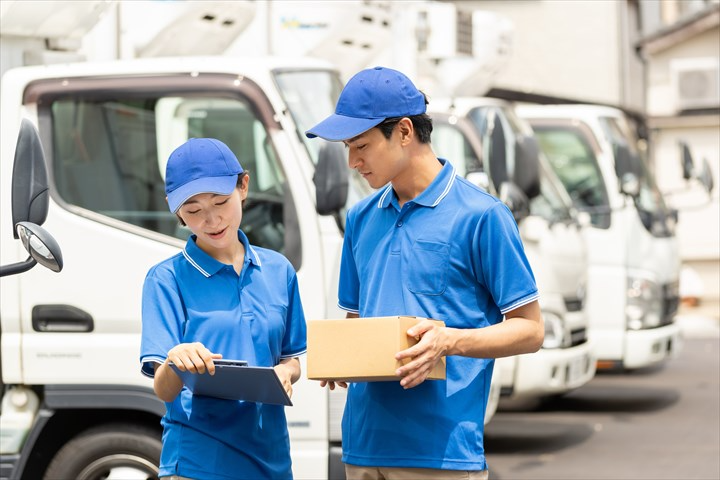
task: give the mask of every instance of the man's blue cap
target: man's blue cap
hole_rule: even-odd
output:
[[[224,195],[230,195],[236,187],[238,175],[244,171],[238,160],[231,150],[221,141],[211,138],[191,138],[172,152],[167,163],[165,179],[166,192],[169,208],[174,214],[189,199],[193,196],[202,193],[210,193]]]
[[[404,73],[388,68],[376,67],[360,71],[349,80],[340,95],[334,114],[330,116],[306,132],[308,138],[320,137],[329,141],[341,141],[350,139],[367,131],[389,118],[407,117],[426,113],[426,104],[425,97]]]

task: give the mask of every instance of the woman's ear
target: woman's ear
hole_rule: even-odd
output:
[[[249,173],[245,172],[241,180],[240,187],[241,196],[241,200],[245,200],[247,197],[249,189]]]

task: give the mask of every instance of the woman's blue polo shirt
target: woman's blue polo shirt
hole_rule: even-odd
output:
[[[390,185],[358,203],[348,211],[339,285],[339,307],[364,317],[408,315],[443,320],[448,327],[474,329],[500,323],[504,313],[538,299],[538,291],[513,216],[503,203],[457,175],[449,162],[442,160],[443,168],[425,191],[400,207],[395,193]],[[447,359],[447,381],[427,381],[406,391],[396,382],[351,383],[342,423],[343,461],[353,465],[469,470],[487,470],[483,444],[484,418],[494,361],[450,355]]]
[[[154,364],[164,362],[170,349],[180,343],[200,342],[213,352],[222,354],[223,358],[245,360],[252,366],[276,366],[281,359],[299,356],[306,351],[306,326],[295,272],[288,260],[279,253],[250,245],[244,233],[238,230],[238,237],[245,247],[246,255],[240,276],[233,268],[214,259],[196,245],[194,236],[189,239],[183,251],[151,268],[144,283],[142,307],[143,328],[140,359],[143,374],[154,376]],[[174,475],[206,479],[292,479],[287,425],[283,406],[271,405],[196,396],[184,388],[175,400],[166,404],[167,411],[162,420],[164,431],[159,477]]]

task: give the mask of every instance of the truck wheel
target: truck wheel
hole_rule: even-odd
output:
[[[151,429],[129,425],[107,425],[87,430],[71,440],[59,450],[51,462],[44,476],[44,480],[150,480],[158,478],[161,447],[160,435]]]

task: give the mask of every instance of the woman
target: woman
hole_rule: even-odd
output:
[[[248,194],[249,177],[228,147],[217,139],[198,138],[188,140],[170,155],[166,170],[166,191],[169,208],[193,232],[183,251],[151,268],[146,277],[143,290],[141,363],[143,374],[154,378],[154,391],[166,403],[167,411],[162,420],[164,430],[159,476],[172,478],[219,479],[292,479],[287,426],[283,406],[256,403],[193,395],[167,363],[172,362],[180,369],[199,374],[214,374],[214,360],[222,358],[244,360],[251,366],[273,366],[286,391],[292,395],[292,385],[300,376],[299,356],[306,351],[306,328],[295,271],[286,258],[276,252],[251,245],[240,228],[243,203]]]

